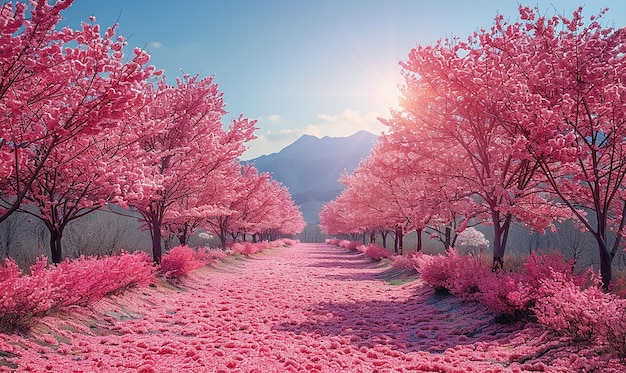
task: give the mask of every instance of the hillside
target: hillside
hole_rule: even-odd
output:
[[[360,131],[348,137],[325,137],[319,138],[309,135],[304,135],[294,142],[277,153],[262,156],[248,161],[254,164],[260,172],[270,172],[274,178],[288,188],[295,202],[300,208],[307,223],[317,223],[319,219],[319,213],[323,205],[337,197],[344,187],[341,183],[337,181],[344,171],[351,172],[357,167],[360,161],[368,156],[377,136],[366,131]]]

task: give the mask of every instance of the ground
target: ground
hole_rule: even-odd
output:
[[[156,286],[137,288],[123,294],[103,300],[89,308],[76,308],[49,316],[37,322],[29,334],[6,336],[0,343],[0,371],[137,372],[454,372],[590,371],[617,372],[624,367],[590,346],[576,344],[539,325],[500,320],[478,304],[435,292],[414,274],[396,270],[386,261],[374,262],[357,252],[323,244],[298,244],[253,255],[232,257],[219,264],[197,270],[179,283],[160,281]]]

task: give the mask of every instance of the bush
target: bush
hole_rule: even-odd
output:
[[[30,268],[30,274],[25,276],[12,259],[5,259],[0,269],[0,329],[8,332],[27,329],[33,319],[58,309],[75,305],[85,306],[111,294],[119,292],[133,286],[144,285],[153,282],[155,269],[149,256],[144,251],[131,254],[123,252],[121,254],[99,258],[91,257],[82,257],[72,260],[67,260],[55,266],[47,266],[47,258],[41,257]]]
[[[626,360],[626,300],[618,298],[605,304],[605,311],[603,317],[600,317],[600,337],[604,339],[604,341],[610,350],[617,354],[617,355],[622,361]]]
[[[161,272],[168,278],[179,278],[190,273],[192,271],[208,264],[216,262],[227,256],[225,253],[219,250],[212,250],[204,248],[197,249],[197,251],[185,245],[181,245],[173,248],[161,258]]]
[[[393,260],[392,264],[393,268],[405,270],[417,270],[417,265],[415,261],[416,256],[424,254],[419,253],[410,252],[405,255],[399,256],[392,256]]]
[[[552,272],[551,276],[542,280],[534,308],[539,322],[551,327],[557,331],[569,336],[576,341],[591,341],[597,337],[601,326],[601,320],[607,317],[608,303],[613,301],[612,297],[602,291],[599,283],[586,289],[582,289],[571,280],[567,274],[556,272]]]
[[[349,250],[354,250],[356,251],[358,247],[362,245],[359,241],[339,240],[337,244],[339,246]]]
[[[388,250],[384,248],[375,244],[371,244],[367,246],[366,245],[364,252],[365,255],[369,257],[373,260],[375,261],[379,261],[383,259],[383,258],[387,258],[391,257],[391,255]]]
[[[284,244],[284,245],[288,246],[292,246],[300,243],[300,241],[298,240],[291,239],[287,238],[283,238],[282,240]]]
[[[210,264],[215,263],[227,257],[227,254],[223,251],[219,249],[198,248],[195,253],[195,258],[200,261],[204,262],[206,264]]]
[[[233,243],[232,247],[231,247],[234,252],[243,255],[251,255],[261,251],[260,248],[251,242],[245,241],[241,242],[237,242]]]
[[[457,295],[463,296],[465,292],[474,292],[472,288],[476,285],[477,291],[477,284],[471,284],[474,278],[473,274],[469,273],[471,277],[468,281],[461,278],[466,274],[464,267],[468,266],[473,268],[480,264],[472,258],[468,256],[460,256],[454,248],[449,248],[446,253],[446,256],[440,255],[433,256],[420,254],[415,257],[416,265],[422,280],[434,287],[439,291],[445,290]]]
[[[489,269],[478,283],[479,293],[476,298],[491,310],[502,315],[515,318],[526,317],[529,310],[534,304],[535,296],[530,287],[527,286],[524,280],[525,276],[518,273],[505,273],[491,272]]]

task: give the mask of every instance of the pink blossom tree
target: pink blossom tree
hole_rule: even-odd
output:
[[[20,28],[2,39],[5,62],[0,102],[6,115],[2,121],[3,147],[0,152],[5,155],[7,147],[14,160],[1,165],[6,177],[2,179],[2,199],[6,208],[0,221],[21,206],[25,198],[34,208],[24,209],[44,222],[50,233],[50,246],[53,262],[58,263],[62,260],[61,240],[64,228],[70,222],[110,202],[115,202],[121,193],[116,170],[121,164],[121,153],[132,139],[126,137],[128,130],[124,123],[126,118],[143,106],[142,86],[147,78],[158,73],[153,66],[147,66],[148,54],[135,49],[133,58],[129,59],[122,54],[125,38],[115,35],[116,27],[109,28],[101,36],[99,24],[85,22],[79,30],[65,29],[58,31],[54,30],[60,11],[72,2],[67,1],[51,7],[44,2],[33,3],[30,20],[23,19],[23,2],[15,5],[16,12],[11,13],[11,5],[4,5],[2,13],[11,17]],[[17,45],[21,45],[22,49],[11,49]],[[10,142],[4,139],[10,134]]]
[[[499,67],[501,57],[499,51],[483,48],[478,40],[471,37],[467,43],[457,39],[440,41],[432,46],[418,46],[411,51],[407,61],[401,63],[406,80],[400,111],[396,112],[386,122],[398,146],[407,147],[424,156],[445,181],[470,194],[479,207],[474,213],[490,221],[494,229],[494,268],[501,268],[511,222],[516,219],[535,229],[542,230],[558,217],[557,210],[551,209],[545,201],[545,196],[539,193],[540,178],[537,171],[539,164],[523,149],[516,147],[517,137],[501,124],[515,115],[512,109],[503,103],[507,71]]]
[[[83,137],[96,135],[105,128],[114,127],[127,110],[140,105],[142,98],[138,85],[155,71],[154,67],[146,66],[149,58],[145,52],[136,49],[132,58],[124,57],[122,50],[126,40],[115,35],[115,27],[107,29],[102,37],[99,25],[84,23],[79,31],[68,28],[55,30],[62,11],[71,5],[72,1],[59,1],[51,6],[44,0],[32,2],[31,16],[26,18],[27,4],[20,2],[3,4],[0,10],[2,15],[0,25],[2,35],[0,61],[0,108],[4,114],[0,126],[0,183],[2,203],[1,221],[19,208],[34,182],[42,176],[42,171],[53,169],[50,159],[57,147],[65,146],[67,150],[79,143],[85,144]]]
[[[178,215],[168,213],[185,200],[202,196],[210,199],[203,201],[194,201],[197,205],[209,206],[213,203],[211,194],[202,192],[217,178],[233,179],[236,175],[227,172],[233,169],[232,165],[245,149],[244,143],[254,138],[255,122],[241,116],[233,119],[226,129],[221,119],[226,113],[222,96],[212,78],[202,78],[186,75],[176,80],[176,85],[170,86],[161,81],[151,93],[153,98],[147,109],[147,115],[142,124],[151,135],[143,139],[140,144],[142,151],[137,158],[137,167],[141,168],[144,175],[142,183],[143,192],[141,196],[131,196],[128,203],[139,212],[151,234],[153,257],[157,263],[161,259],[164,223]]]
[[[528,152],[529,158],[543,175],[552,198],[562,202],[578,220],[582,229],[591,232],[597,243],[603,285],[607,288],[611,280],[612,260],[622,246],[626,214],[626,190],[624,182],[626,175],[626,82],[626,30],[602,26],[601,21],[605,11],[584,21],[581,7],[569,18],[559,15],[548,17],[540,16],[538,9],[520,7],[520,21],[510,25],[500,16],[490,32],[483,32],[478,38],[484,49],[497,51],[506,70],[505,85],[501,91],[503,101],[515,115],[503,123],[508,132],[515,136],[514,152]]]
[[[265,234],[272,236],[281,234],[294,235],[302,231],[305,224],[299,209],[295,206],[287,189],[276,181],[271,179],[271,175],[267,173],[259,174],[257,169],[252,165],[241,166],[238,177],[231,184],[232,197],[223,212],[207,217],[206,221],[209,227],[220,239],[223,248],[225,246],[229,235],[234,239],[241,235],[244,236],[250,234],[255,240]]]

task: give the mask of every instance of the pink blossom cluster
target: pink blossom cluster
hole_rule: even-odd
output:
[[[485,305],[494,313],[508,317],[529,319],[532,315],[541,323],[576,341],[594,341],[606,346],[626,359],[626,300],[611,294],[603,292],[600,278],[590,270],[582,274],[574,274],[572,261],[565,261],[561,253],[539,254],[532,253],[528,258],[521,273],[511,272],[493,272],[474,257],[460,255],[451,247],[445,256],[441,255],[434,256],[418,253],[411,258],[422,280],[440,291],[447,291],[465,300],[475,300]],[[400,258],[400,264],[406,266],[407,258]]]
[[[215,249],[201,248],[195,250],[185,245],[182,245],[175,247],[162,257],[161,264],[161,272],[168,278],[179,278],[198,268],[202,267],[208,264],[214,263],[226,257],[227,255],[224,251]]]
[[[82,257],[72,260],[66,260],[55,266],[47,266],[47,258],[41,257],[30,268],[29,274],[23,273],[13,259],[5,259],[0,271],[0,329],[5,330],[27,329],[33,318],[44,315],[52,311],[75,305],[85,306],[101,299],[107,295],[135,286],[151,283],[155,280],[154,276],[155,268],[149,256],[143,252],[130,253],[122,252],[121,254],[99,258],[93,257]]]
[[[161,272],[167,278],[179,278],[188,274],[194,270],[207,265],[213,264],[228,256],[227,252],[219,249],[201,248],[195,250],[185,245],[181,245],[172,249],[162,257],[161,266]],[[292,239],[280,239],[272,241],[263,241],[254,243],[249,241],[237,242],[231,242],[230,247],[233,253],[243,255],[251,255],[273,247],[291,246],[300,242]]]
[[[251,242],[247,241],[239,242],[235,242],[231,243],[230,247],[233,251],[235,253],[242,255],[250,255],[275,247],[290,246],[300,242],[298,240],[288,239],[278,239],[280,240],[269,241]]]
[[[108,297],[88,308],[74,308],[69,312],[45,316],[29,334],[0,334],[0,372],[215,372],[478,372],[592,372],[615,373],[625,371],[618,357],[597,344],[577,343],[539,323],[501,323],[479,302],[464,302],[458,297],[439,294],[420,279],[395,285],[381,279],[391,268],[372,263],[367,257],[324,244],[301,244],[288,249],[270,251],[254,260],[232,262],[226,261],[194,271],[174,287],[162,282],[153,287],[132,289],[118,296]]]
[[[340,239],[326,239],[325,242],[326,244],[339,246],[346,249],[351,250],[357,250],[358,247],[362,245],[362,243],[358,241],[352,241]]]
[[[385,248],[381,246],[371,243],[368,245],[364,245],[357,241],[353,241],[336,239],[326,239],[325,242],[330,245],[340,246],[346,249],[358,251],[375,261],[383,260],[381,259],[391,257],[391,253]]]

